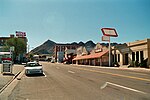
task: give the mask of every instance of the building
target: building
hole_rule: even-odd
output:
[[[12,54],[10,53],[11,54],[7,53],[10,52],[10,49],[7,48],[6,50],[5,46],[6,48],[6,44],[5,44],[7,40],[11,39],[12,38],[17,38],[15,37],[23,39],[25,42],[27,46],[27,40],[28,42],[26,35],[26,33],[24,32],[20,32],[16,31],[16,37],[14,34],[10,34],[10,36],[6,37],[0,37],[0,51],[1,53],[0,58],[7,57],[8,57],[8,55]],[[17,58],[18,61],[23,61],[25,57],[26,52],[22,53],[24,54],[19,54],[19,56]],[[0,60],[1,62],[1,58]],[[10,56],[9,55],[9,57],[10,57]]]
[[[144,40],[140,40],[133,42],[131,42],[115,46],[112,49],[112,56],[113,54],[112,60],[113,62],[117,62],[118,64],[122,66],[126,65],[127,66],[132,65],[133,61],[134,62],[142,63],[146,58],[147,60],[148,58],[147,65],[150,69],[150,39],[146,39]],[[144,67],[146,66],[142,66],[140,67]]]
[[[108,56],[108,48],[105,46],[103,46],[99,43],[98,42],[91,52],[88,52],[86,48],[84,47],[79,47],[77,50],[77,57],[72,60],[77,64],[87,65],[102,66],[107,66],[109,62],[108,61],[109,57]]]
[[[56,44],[54,48],[54,53],[55,61],[60,63],[63,62],[65,55],[65,51],[67,47],[68,51],[69,49],[76,50],[76,48],[80,47],[77,45],[79,44]]]
[[[72,61],[73,59],[76,55],[76,50],[74,49],[67,49],[66,47],[64,58],[64,63],[68,64],[72,64]]]

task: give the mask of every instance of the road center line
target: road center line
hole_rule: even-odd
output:
[[[105,74],[116,76],[128,78],[133,79],[139,80],[146,81],[150,82],[150,79],[142,78],[131,76],[119,74],[116,74],[108,72],[101,71],[88,69],[84,68],[72,67],[73,68],[87,71],[95,72]]]
[[[74,74],[75,72],[68,70],[68,72]]]
[[[131,88],[117,84],[109,82],[107,82],[100,88],[103,89],[109,84],[117,87],[118,87],[132,91],[144,94],[148,94],[147,93],[142,91]]]

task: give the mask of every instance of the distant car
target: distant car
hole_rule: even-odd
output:
[[[25,73],[26,75],[37,74],[43,74],[43,70],[42,65],[41,66],[38,62],[34,61],[35,62],[28,62],[25,66]]]

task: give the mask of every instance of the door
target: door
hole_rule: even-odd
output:
[[[125,60],[124,65],[128,65],[129,61],[128,60],[128,53],[126,53],[125,56]]]

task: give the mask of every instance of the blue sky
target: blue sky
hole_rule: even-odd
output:
[[[102,32],[99,30],[104,27],[110,27],[116,29],[119,36],[116,38],[111,38],[111,42],[120,42],[118,43],[131,42],[137,40],[142,40],[146,38],[150,38],[150,0],[0,0],[0,36],[9,36],[10,33],[15,33],[16,30],[21,31],[26,31],[30,47],[34,47],[38,46],[44,42],[49,39],[54,41],[58,43],[65,43],[78,42],[82,41],[85,42],[92,39],[95,43],[102,42],[101,40]]]

